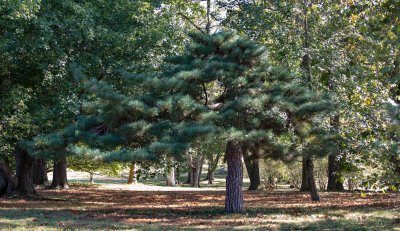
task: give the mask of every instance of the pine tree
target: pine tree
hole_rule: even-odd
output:
[[[303,155],[322,150],[324,142],[318,144],[315,137],[330,139],[331,137],[323,132],[323,128],[317,125],[313,119],[318,114],[321,122],[323,113],[331,107],[327,95],[317,94],[308,89],[306,85],[287,72],[268,64],[266,48],[258,45],[249,39],[243,38],[233,32],[221,32],[213,35],[191,34],[193,42],[186,55],[175,57],[170,60],[173,65],[170,75],[172,79],[179,78],[176,91],[188,95],[214,112],[205,116],[216,125],[221,136],[228,140],[225,155],[228,167],[225,208],[226,212],[244,212],[242,188],[243,169],[241,161],[244,147],[254,147],[277,158],[290,159],[289,156]],[[206,86],[214,86],[213,94],[208,93]],[[296,146],[300,141],[302,142],[301,147]]]

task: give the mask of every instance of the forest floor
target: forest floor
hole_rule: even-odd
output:
[[[140,183],[132,186],[124,185],[119,182],[95,184],[79,183],[71,183],[71,190],[52,190],[38,189],[38,193],[48,200],[7,198],[0,198],[0,230],[140,230],[400,230],[400,193],[369,193],[362,195],[358,192],[321,192],[321,202],[311,203],[308,193],[293,191],[269,191],[263,190],[252,192],[245,191],[245,202],[246,212],[242,214],[224,214],[224,187],[205,187],[196,190],[186,187],[164,187],[157,185],[148,185]]]

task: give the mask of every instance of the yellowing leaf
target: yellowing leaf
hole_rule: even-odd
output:
[[[362,198],[366,198],[366,196],[367,196],[365,192],[361,192],[360,197]]]
[[[354,15],[352,15],[350,20],[352,21],[350,22],[355,22],[358,18],[358,16],[353,14]]]
[[[388,34],[388,38],[392,40],[395,39],[396,36],[395,35],[392,31],[389,31]]]

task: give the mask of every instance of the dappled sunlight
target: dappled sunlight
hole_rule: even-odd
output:
[[[0,227],[7,227],[7,224],[12,224],[16,227],[30,227],[28,224],[61,227],[75,228],[80,227],[88,228],[109,227],[115,229],[132,229],[136,226],[141,227],[177,227],[193,230],[210,229],[232,229],[236,230],[269,229],[301,229],[307,227],[315,228],[350,227],[363,227],[364,223],[374,227],[394,227],[399,225],[400,207],[400,195],[395,193],[370,193],[363,199],[358,192],[321,192],[322,201],[317,203],[310,201],[309,194],[301,192],[267,191],[244,192],[246,212],[242,214],[224,214],[224,191],[203,190],[203,191],[188,190],[180,191],[178,187],[171,191],[151,191],[113,190],[102,187],[78,187],[74,186],[69,190],[39,190],[40,194],[44,196],[49,200],[42,200],[0,199]],[[51,198],[61,199],[52,202]]]

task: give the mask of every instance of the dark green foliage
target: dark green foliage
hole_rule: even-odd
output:
[[[310,91],[299,79],[291,75],[287,71],[271,66],[268,62],[268,54],[265,47],[259,45],[248,39],[241,37],[234,32],[221,32],[210,36],[203,34],[191,34],[193,42],[186,55],[171,58],[172,67],[167,77],[169,82],[176,83],[177,92],[188,94],[199,103],[203,104],[215,110],[204,116],[215,124],[222,136],[228,139],[255,144],[269,151],[270,155],[281,158],[285,156],[308,153],[325,155],[329,153],[321,150],[327,140],[333,138],[319,125],[332,106],[327,95]],[[296,139],[301,139],[307,144],[302,147],[297,147]],[[212,86],[211,90],[207,90],[204,86]]]
[[[1,154],[10,154],[16,143],[21,140],[56,131],[76,121],[80,114],[97,113],[95,108],[90,108],[94,111],[82,111],[86,101],[91,101],[93,96],[83,96],[84,86],[80,79],[74,80],[71,70],[74,63],[79,63],[85,70],[84,74],[91,78],[106,79],[112,83],[115,89],[133,94],[138,89],[126,88],[118,73],[122,67],[132,71],[149,72],[159,68],[159,61],[168,54],[173,54],[181,48],[177,45],[184,39],[184,34],[170,23],[172,14],[168,8],[160,9],[160,1],[131,1],[127,0],[113,1],[79,1],[69,0],[61,2],[51,0],[49,1],[6,1],[0,5],[0,102],[2,106],[0,110],[0,134]],[[35,137],[28,147],[36,146],[35,151],[36,155],[52,158],[67,153],[68,143],[77,143],[78,137],[87,136],[91,126],[101,126],[101,121],[87,122],[80,121],[81,125],[71,126],[64,131],[45,136]],[[121,140],[115,137],[101,136],[103,145],[121,144]],[[76,129],[80,129],[80,133],[74,134]]]
[[[281,158],[303,154],[305,149],[309,153],[322,154],[322,147],[326,142],[324,130],[314,126],[316,121],[311,119],[329,109],[331,105],[327,96],[314,93],[287,72],[268,65],[266,49],[245,38],[239,36],[233,32],[221,32],[214,35],[192,34],[193,44],[189,47],[187,55],[179,56],[170,59],[170,68],[164,73],[146,76],[123,73],[123,77],[132,89],[140,89],[137,94],[124,94],[105,81],[87,78],[78,71],[76,75],[84,84],[88,98],[93,99],[84,105],[89,114],[80,116],[77,123],[66,128],[62,132],[35,138],[33,143],[28,144],[33,155],[46,156],[42,151],[54,153],[62,152],[80,155],[89,154],[103,159],[127,161],[131,160],[152,159],[165,154],[178,156],[184,153],[190,143],[198,137],[213,130],[213,124],[217,127],[218,134],[228,140],[237,140],[241,142],[255,143],[267,153],[274,157]],[[213,85],[218,93],[210,95],[204,85]],[[303,140],[307,145],[295,147],[297,139]],[[211,110],[217,104],[217,109]]]

